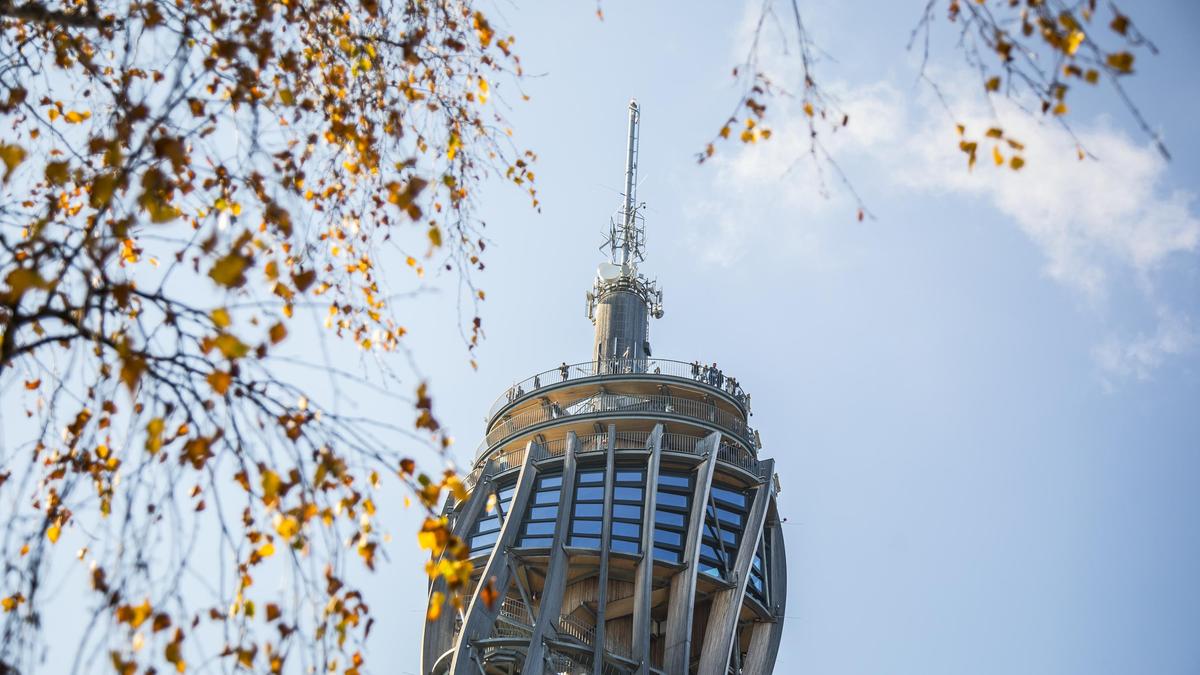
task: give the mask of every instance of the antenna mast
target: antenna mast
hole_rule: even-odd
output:
[[[612,263],[626,267],[644,260],[644,224],[636,198],[640,115],[640,110],[636,101],[631,99],[628,110],[628,130],[624,201],[620,213],[620,226],[614,218],[610,225],[609,243]]]

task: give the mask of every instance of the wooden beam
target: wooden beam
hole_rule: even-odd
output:
[[[453,522],[452,533],[465,540],[469,539],[492,491],[492,476],[495,472],[495,462],[489,459],[482,470],[478,481],[468,498],[458,510]],[[455,612],[443,610],[436,621],[426,621],[423,626],[422,670],[429,673],[439,657],[453,646],[453,624]],[[444,577],[439,576],[430,585],[430,597],[435,592],[445,593],[448,586]]]
[[[766,570],[769,592],[768,603],[775,620],[756,624],[747,655],[743,667],[744,675],[769,675],[773,670],[781,643],[785,621],[786,599],[786,557],[782,527],[778,517],[777,507],[773,502],[771,512],[771,523],[765,533],[770,544]]]
[[[544,663],[548,655],[544,646],[544,637],[556,637],[553,625],[560,616],[569,568],[569,561],[565,551],[575,491],[577,437],[574,432],[569,432],[566,445],[558,509],[553,538],[553,544],[538,611],[526,657],[526,667],[532,669],[534,664]]]
[[[648,675],[650,666],[650,639],[654,560],[653,549],[658,476],[660,464],[662,439],[664,428],[662,424],[656,424],[647,441],[648,456],[647,461],[641,540],[641,558],[637,566],[634,583],[634,595],[630,598],[633,616],[632,625],[633,634],[632,659],[640,663],[636,675]]]
[[[594,650],[593,675],[602,675],[604,667],[605,641],[605,607],[607,603],[609,557],[611,541],[612,509],[615,475],[615,456],[616,424],[609,424],[608,431],[602,527],[600,549],[600,564],[598,576],[598,593],[597,614],[594,632]]]
[[[459,647],[456,651],[449,670],[452,675],[465,675],[472,670],[468,652],[474,653],[474,649],[466,650],[461,646],[471,644],[490,635],[509,585],[511,570],[508,564],[509,551],[519,536],[520,526],[536,484],[537,468],[533,461],[534,444],[530,441],[526,446],[524,460],[517,478],[516,487],[511,506],[502,526],[498,539],[485,565],[475,592],[467,608],[458,640]],[[489,608],[482,598],[483,593],[490,579],[493,583],[496,594],[495,602]]]
[[[733,587],[715,592],[711,603],[697,675],[724,675],[728,669],[736,633],[736,625],[748,583],[749,573],[762,536],[768,509],[773,496],[769,479],[759,485],[747,517],[733,569]],[[767,476],[772,475],[773,459],[761,460],[768,465]]]
[[[704,459],[694,470],[695,488],[693,494],[683,559],[685,567],[672,577],[668,607],[663,670],[668,673],[689,673],[695,592],[701,540],[704,527],[705,513],[721,437],[720,432],[714,432],[700,442]]]

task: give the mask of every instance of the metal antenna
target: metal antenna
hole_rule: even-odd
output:
[[[625,186],[623,206],[619,213],[621,222],[619,226],[615,219],[611,222],[609,242],[612,263],[626,267],[635,262],[644,260],[643,244],[644,238],[644,225],[636,198],[639,137],[640,111],[636,100],[631,100],[629,106],[627,151],[625,175]]]

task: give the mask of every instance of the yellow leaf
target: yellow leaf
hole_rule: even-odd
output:
[[[269,504],[273,503],[277,499],[282,482],[278,474],[268,469],[262,472],[261,483],[263,490],[263,499],[265,503]]]
[[[286,327],[281,323],[275,323],[269,330],[269,338],[273,344],[277,344],[286,338],[287,332]]]
[[[998,146],[993,146],[993,158],[996,165],[999,166],[1004,163],[1004,158],[1000,151]]]
[[[812,117],[814,114],[813,105],[809,102],[805,102],[803,108],[804,111],[807,116]]]
[[[232,376],[228,373],[221,371],[214,371],[207,376],[206,380],[216,393],[223,396],[228,390],[232,382]]]
[[[77,124],[90,118],[91,117],[91,113],[87,111],[70,111],[65,114],[64,118],[68,123]]]
[[[16,145],[4,143],[0,143],[0,159],[5,165],[5,172],[2,180],[7,181],[11,173],[19,164],[23,162],[26,156],[25,150],[21,147]]]
[[[1024,166],[1025,162],[1023,158],[1019,156],[1014,155],[1010,161],[1010,165],[1013,170],[1020,170]]]
[[[0,607],[2,607],[5,612],[13,612],[18,606],[24,602],[23,596],[19,594],[15,594],[1,599],[0,600]]]
[[[242,274],[251,261],[248,257],[234,251],[217,260],[213,267],[208,273],[210,277],[219,284],[228,287],[239,287],[246,283],[246,277]]]
[[[218,308],[211,311],[210,315],[216,325],[220,328],[227,328],[231,323],[231,318],[228,312],[225,308]]]
[[[1120,52],[1107,55],[1106,61],[1107,65],[1123,74],[1127,74],[1132,72],[1132,67],[1134,60],[1134,56],[1128,52]]]
[[[286,540],[290,540],[300,531],[300,524],[298,519],[293,516],[280,514],[277,513],[274,520],[275,531]]]
[[[1099,78],[1099,74],[1097,70],[1093,69],[1088,69],[1085,74],[1084,79],[1090,84],[1096,84]]]
[[[213,342],[225,358],[232,360],[246,356],[249,352],[249,347],[243,343],[236,337],[227,333],[221,333]]]
[[[985,85],[985,89],[990,92],[998,91],[1000,87],[1001,81],[1000,76],[993,76],[986,81]]]
[[[257,555],[261,558],[266,558],[271,556],[275,553],[275,548],[271,542],[267,542],[260,547],[256,551]]]
[[[1052,111],[1054,115],[1065,115],[1068,111],[1068,109],[1064,102],[1058,102],[1054,107]]]
[[[431,596],[427,612],[427,621],[437,621],[440,616],[445,599],[444,593],[440,591],[435,591]]]
[[[146,427],[147,437],[145,445],[146,450],[152,454],[156,453],[162,447],[163,443],[162,437],[165,423],[162,417],[155,417],[148,422]]]
[[[56,525],[52,525],[46,530],[46,535],[48,539],[51,543],[56,543],[59,538],[61,534],[61,530],[60,526]]]
[[[284,105],[290,106],[294,104],[295,100],[294,92],[287,88],[279,90],[279,98]]]
[[[1066,54],[1074,55],[1085,38],[1085,34],[1079,30],[1074,30],[1069,34],[1065,47]]]
[[[66,183],[69,175],[68,168],[68,162],[63,161],[51,162],[46,165],[45,172],[45,177],[48,182],[56,186],[60,186]]]

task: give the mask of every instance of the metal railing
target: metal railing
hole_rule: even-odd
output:
[[[727,376],[719,369],[696,362],[690,363],[665,359],[607,359],[560,366],[537,374],[514,384],[493,402],[487,414],[489,424],[500,410],[550,385],[589,378],[636,374],[670,377],[704,384],[727,394],[745,406],[749,398],[735,378]]]
[[[576,401],[564,407],[557,404],[545,405],[498,420],[477,448],[476,459],[501,441],[539,424],[568,417],[602,413],[621,414],[649,413],[654,414],[668,414],[709,423],[740,438],[750,447],[756,447],[756,437],[753,430],[740,417],[711,404],[677,396],[596,393]]]
[[[500,615],[511,621],[515,622],[527,627],[531,625],[533,621],[531,611],[523,600],[509,596],[505,598],[500,607]]]

